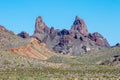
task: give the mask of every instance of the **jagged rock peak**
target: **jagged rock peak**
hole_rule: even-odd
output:
[[[36,20],[37,21],[42,22],[43,21],[41,16],[38,16]]]
[[[23,38],[29,38],[30,37],[28,33],[24,31],[23,31],[17,35]]]
[[[44,22],[43,21],[41,16],[39,16],[36,18],[35,29],[37,31],[39,31],[39,29],[44,29],[45,25],[46,26]]]
[[[85,23],[83,19],[82,19],[77,16],[76,15],[75,20],[73,23],[71,30],[77,32],[79,32],[84,35],[88,35],[88,31]]]
[[[43,41],[43,40],[46,36],[47,35],[50,33],[50,28],[47,27],[47,26],[42,19],[41,15],[40,17],[39,15],[36,19],[35,26],[35,30],[33,36],[34,37],[41,41]]]
[[[35,27],[35,32],[33,33],[49,33],[50,30],[43,21],[41,16],[38,16],[36,20]]]
[[[65,54],[75,55],[84,53],[91,50],[91,51],[93,50],[97,50],[105,48],[109,48],[109,43],[107,41],[101,34],[97,33],[90,34],[87,29],[86,25],[83,19],[81,19],[77,16],[75,17],[75,21],[73,23],[71,30],[67,30],[65,29],[61,30],[57,30],[52,27],[50,28],[48,28],[40,16],[38,18],[37,16],[35,27],[35,31],[33,37],[42,42],[46,43],[49,48],[54,51],[58,53]]]

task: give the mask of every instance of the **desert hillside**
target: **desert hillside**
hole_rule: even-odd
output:
[[[27,32],[22,32],[17,35],[13,33],[14,32],[8,30],[4,27],[0,25],[0,79],[5,80],[25,80],[36,80],[34,79],[43,80],[74,80],[91,79],[89,78],[98,79],[109,79],[120,79],[120,49],[119,43],[115,46],[110,47],[109,43],[107,41],[101,34],[97,33],[97,32],[92,34],[88,32],[85,22],[81,19],[77,17],[76,17],[71,29],[72,30],[65,30],[67,29],[59,30],[54,30],[54,27],[50,28],[46,26],[41,17],[37,17],[35,24],[35,29],[34,34],[30,36]]]

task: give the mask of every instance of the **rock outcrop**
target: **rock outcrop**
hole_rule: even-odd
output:
[[[80,19],[77,15],[71,29],[72,31],[79,32],[83,35],[88,35],[88,32],[87,27],[83,19]]]
[[[37,38],[38,40],[43,41],[46,36],[47,36],[50,31],[50,30],[43,21],[41,16],[40,16],[38,17],[37,17],[35,25],[35,29],[34,34],[33,36]]]
[[[118,43],[114,46],[116,47],[120,47],[120,43]]]
[[[33,38],[31,38],[28,44],[24,45],[25,46],[20,46],[16,48],[13,48],[9,50],[7,50],[7,52],[12,53],[14,53],[20,55],[29,57],[38,59],[43,60],[45,60],[54,55],[54,53],[49,50],[45,43],[40,43],[37,39]]]
[[[23,31],[17,35],[20,36],[22,38],[30,38],[30,37],[28,33],[24,31]]]
[[[34,37],[40,41],[43,42],[45,42],[49,48],[57,53],[72,55],[77,55],[88,52],[89,51],[93,50],[97,50],[107,48],[111,47],[110,46],[106,39],[100,34],[98,33],[97,32],[92,34],[88,32],[87,27],[84,21],[85,20],[83,20],[76,16],[75,20],[72,25],[71,29],[69,30],[64,29],[60,31],[61,30],[56,30],[52,27],[53,28],[48,28],[44,22],[43,21],[41,17],[39,17],[36,19],[35,30],[33,36]]]
[[[97,43],[95,44],[102,47],[110,47],[110,46],[107,41],[102,35],[97,32],[96,32],[92,34],[90,34],[89,33],[88,38]]]
[[[105,65],[116,66],[120,66],[120,55],[116,55],[110,58],[110,59],[105,61],[99,64],[101,65]]]

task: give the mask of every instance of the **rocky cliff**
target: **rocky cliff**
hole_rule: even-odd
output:
[[[36,20],[35,26],[35,30],[33,36],[34,37],[40,41],[43,42],[45,42],[50,49],[58,53],[72,55],[76,55],[80,54],[93,50],[98,50],[106,48],[109,48],[110,46],[106,39],[100,34],[97,32],[96,32],[92,34],[88,32],[87,27],[83,19],[81,19],[77,16],[76,15],[75,20],[72,25],[70,30],[62,29],[64,30],[55,30],[52,26],[52,28],[47,27],[45,23],[43,21],[41,17],[38,17]]]
[[[38,40],[43,41],[45,38],[50,32],[50,30],[43,21],[41,16],[40,16],[36,19],[35,28],[34,35],[32,35],[38,39]]]

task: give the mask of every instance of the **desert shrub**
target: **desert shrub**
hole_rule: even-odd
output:
[[[53,56],[51,57],[46,61],[52,62],[61,63],[63,63],[67,61],[64,57],[58,56]]]

